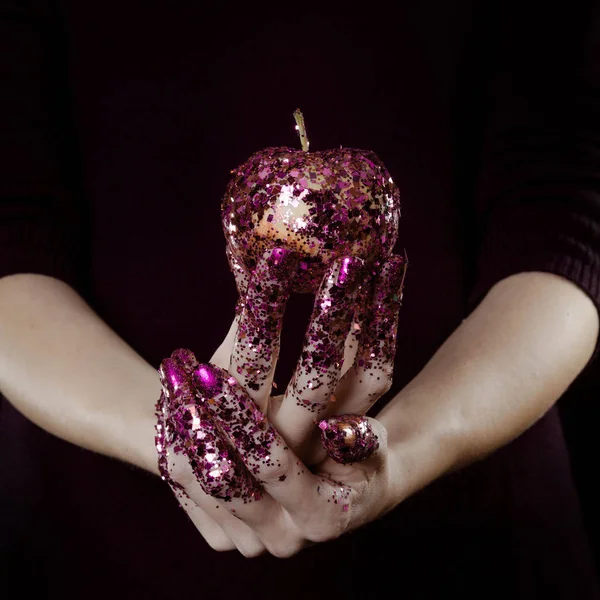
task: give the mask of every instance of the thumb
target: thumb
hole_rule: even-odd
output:
[[[338,463],[345,465],[370,459],[369,463],[386,451],[387,433],[384,426],[375,419],[359,415],[343,414],[321,420],[318,425],[321,432],[321,442],[329,457]]]

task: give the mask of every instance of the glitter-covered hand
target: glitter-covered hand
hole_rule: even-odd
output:
[[[173,463],[168,465],[166,454],[162,455],[161,472],[180,497],[210,511],[220,527],[235,539],[236,546],[246,555],[258,554],[265,549],[279,557],[291,556],[307,544],[333,539],[383,514],[394,505],[388,489],[386,434],[384,427],[377,420],[351,415],[339,415],[320,422],[319,428],[330,456],[312,472],[300,461],[242,386],[225,370],[210,364],[198,364],[190,351],[176,351],[172,357],[162,362],[161,374],[165,391],[161,397],[157,443],[172,448]]]
[[[245,396],[238,396],[241,403],[253,407],[273,423],[278,434],[296,455],[314,465],[329,455],[340,463],[362,460],[377,447],[376,439],[367,423],[349,413],[362,414],[390,387],[398,319],[406,262],[405,258],[394,256],[380,268],[376,275],[367,271],[362,260],[355,257],[344,257],[331,262],[316,294],[313,313],[306,335],[305,345],[292,381],[285,394],[277,398],[270,397],[284,312],[298,260],[297,254],[287,249],[275,248],[264,252],[249,278],[241,270],[236,277],[241,294],[236,319],[225,341],[211,360],[228,371],[228,379],[244,391]],[[160,400],[157,444],[163,477],[170,483],[181,503],[209,543],[219,549],[238,549],[249,556],[265,548],[254,532],[214,502],[214,497],[229,502],[233,513],[250,500],[260,499],[263,493],[255,478],[256,471],[246,467],[222,434],[222,429],[203,404],[196,402],[194,390],[210,384],[212,365],[197,371],[198,363],[190,350],[178,350],[162,363],[160,371],[164,392]],[[264,438],[256,452],[264,452],[270,441]],[[357,357],[347,357],[347,338]],[[353,365],[342,377],[344,360]],[[191,486],[196,489],[192,501],[186,490]],[[335,412],[343,416],[324,420]],[[231,403],[228,410],[235,411],[235,403]]]
[[[301,263],[298,253],[282,248],[275,248],[264,252],[248,279],[230,256],[240,294],[233,338],[229,343],[224,343],[214,363],[225,368],[246,390],[292,448],[302,459],[314,464],[325,457],[320,444],[314,422],[334,413],[364,414],[391,386],[400,306],[407,263],[406,256],[391,256],[382,266],[378,261],[369,268],[361,258],[348,256],[332,260],[316,292],[313,312],[306,332],[304,344],[294,375],[284,394],[278,397],[270,396],[279,349],[279,343],[285,306]]]
[[[355,268],[355,281],[363,284],[352,293],[350,289],[338,288],[328,293],[335,307],[329,307],[326,299],[317,295],[310,324],[307,330],[304,345],[296,370],[280,404],[273,405],[268,415],[278,430],[302,458],[310,464],[315,464],[324,458],[322,446],[316,442],[313,424],[315,419],[322,419],[331,414],[365,414],[381,396],[388,391],[392,383],[399,315],[407,263],[406,257],[393,255],[376,274]],[[331,279],[324,278],[319,293],[326,289]],[[363,283],[368,275],[372,285]]]

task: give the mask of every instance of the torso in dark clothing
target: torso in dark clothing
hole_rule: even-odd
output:
[[[385,402],[411,380],[468,313],[468,296],[475,279],[479,231],[473,199],[486,106],[483,90],[488,36],[476,3],[401,3],[389,15],[381,5],[324,9],[301,6],[270,8],[184,2],[177,5],[110,2],[62,2],[57,17],[64,19],[76,148],[82,159],[81,195],[89,213],[89,265],[79,288],[103,319],[155,367],[174,349],[185,346],[207,361],[227,333],[236,300],[234,281],[227,264],[218,208],[232,169],[261,147],[298,144],[291,112],[299,106],[304,113],[313,151],[344,146],[375,150],[400,186],[402,209],[398,247],[407,249],[409,264],[400,319],[394,385]],[[81,450],[39,431],[7,405],[1,425],[10,435],[15,464],[27,465],[30,475],[14,477],[14,497],[27,527],[41,526],[43,533],[21,553],[30,562],[28,579],[37,575],[55,598],[164,598],[184,594],[189,598],[522,598],[596,598],[597,588],[556,409],[514,442],[482,462],[438,481],[402,504],[387,517],[331,543],[314,546],[285,561],[268,556],[250,560],[234,552],[217,554],[206,545],[163,482],[124,464]],[[294,297],[288,307],[281,363],[276,379],[281,387],[292,372],[310,306],[310,297]],[[196,317],[199,307],[213,318],[200,322]]]

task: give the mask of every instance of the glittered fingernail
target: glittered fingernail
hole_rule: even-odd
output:
[[[175,433],[174,453],[183,454],[188,458],[191,467],[203,491],[212,497],[227,501],[237,498],[247,501],[256,500],[262,498],[262,489],[259,483],[249,472],[234,448],[222,438],[217,426],[201,406],[196,404],[187,404],[179,407],[169,419]]]
[[[188,378],[185,370],[175,358],[167,358],[162,361],[159,370],[159,374],[162,386],[165,392],[168,396],[175,396],[190,395],[191,391]]]
[[[198,366],[198,362],[194,354],[190,349],[181,348],[173,351],[170,357],[179,362],[184,369],[187,373],[191,373],[194,368]]]
[[[222,390],[222,376],[220,370],[213,365],[209,364],[199,364],[194,370],[192,376],[195,387],[202,396],[213,396]]]
[[[354,283],[364,266],[364,262],[361,258],[350,256],[348,256],[341,259],[337,275],[337,285],[340,287],[349,287]]]
[[[329,456],[339,463],[347,464],[364,460],[373,454],[379,447],[379,441],[367,418],[356,415],[337,415],[319,422],[322,443]]]
[[[291,262],[295,262],[295,258],[296,253],[289,249],[281,247],[277,247],[271,250],[269,258],[267,259],[270,264],[275,267],[282,267]]]

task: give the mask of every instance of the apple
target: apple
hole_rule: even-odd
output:
[[[287,147],[269,147],[255,153],[234,170],[222,201],[222,222],[228,247],[236,260],[250,274],[258,259],[269,247],[282,246],[301,252],[300,268],[291,288],[298,292],[317,292],[327,264],[336,258],[350,255],[360,257],[368,264],[374,264],[390,255],[397,239],[400,210],[400,192],[383,163],[374,152],[350,148],[308,152],[308,143],[303,141],[304,150]]]

